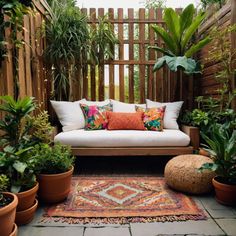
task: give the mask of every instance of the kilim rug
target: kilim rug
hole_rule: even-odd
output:
[[[60,221],[75,223],[117,223],[140,222],[171,221],[196,220],[204,219],[206,218],[203,212],[191,198],[181,193],[175,192],[166,186],[164,178],[156,177],[82,177],[73,177],[71,191],[68,198],[65,202],[52,206],[47,209],[43,220],[47,221],[48,220]]]

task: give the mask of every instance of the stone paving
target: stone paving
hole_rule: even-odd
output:
[[[216,202],[213,195],[209,195],[205,196],[198,196],[192,197],[205,212],[207,216],[207,220],[178,222],[167,222],[163,223],[159,222],[153,223],[133,223],[122,225],[72,225],[56,223],[45,225],[36,224],[37,219],[42,213],[42,208],[38,208],[35,220],[26,226],[20,226],[18,236],[99,236],[159,236],[157,235],[168,236],[172,235],[181,236],[190,236],[196,235],[200,236],[205,235],[227,235],[236,236],[236,208],[227,207],[219,204]],[[88,169],[91,165],[91,160],[88,160],[88,164],[86,167],[86,162],[79,163],[88,171],[84,171],[81,169],[77,170],[79,174],[94,175],[99,174],[103,175],[122,174],[136,174],[134,175],[143,174],[150,175],[152,176],[157,174],[156,167],[159,166],[160,168],[157,175],[163,175],[163,167],[165,164],[160,164],[160,159],[154,160],[145,158],[145,161],[141,159],[137,161],[133,159],[131,162],[124,160],[120,160],[118,165],[110,163],[107,158],[104,160],[99,159],[97,163],[95,159],[92,160],[94,162],[95,170]],[[136,166],[132,163],[137,163],[137,166]]]

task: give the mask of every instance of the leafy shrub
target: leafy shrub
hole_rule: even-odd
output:
[[[67,146],[57,143],[53,146],[51,146],[47,144],[43,144],[37,145],[32,149],[31,155],[33,156],[35,167],[35,172],[38,174],[56,174],[65,172],[69,170],[73,164],[74,162],[74,157],[72,156],[70,148]]]
[[[8,204],[9,203],[8,198],[6,198],[2,192],[6,191],[8,190],[9,180],[7,176],[2,174],[0,176],[0,208]]]

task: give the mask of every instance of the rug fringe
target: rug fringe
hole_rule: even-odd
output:
[[[177,221],[198,220],[205,220],[208,218],[204,215],[188,215],[172,216],[168,216],[148,217],[119,217],[99,218],[95,218],[89,217],[83,218],[63,217],[51,217],[47,215],[45,215],[40,219],[39,223],[57,223],[78,224],[97,224],[95,225],[104,224],[120,224],[137,223],[141,223],[162,222],[170,222]]]

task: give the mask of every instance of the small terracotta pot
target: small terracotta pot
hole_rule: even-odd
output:
[[[216,200],[220,203],[222,204],[231,206],[236,205],[236,185],[232,185],[223,183],[220,182],[220,178],[219,176],[215,176],[217,177],[213,178],[212,182],[215,189],[216,196]]]
[[[39,189],[38,195],[41,200],[48,203],[56,203],[64,200],[68,195],[70,191],[71,181],[72,176],[74,168],[72,165],[72,168],[68,171],[63,173],[57,174],[42,174],[38,175]]]
[[[18,228],[16,224],[14,223],[13,227],[13,231],[12,232],[9,236],[17,236],[18,230]]]
[[[35,212],[36,212],[38,204],[38,200],[36,198],[33,205],[29,208],[25,210],[21,211],[17,211],[16,214],[16,224],[19,225],[24,225],[29,223],[33,220]]]
[[[210,156],[209,152],[208,152],[202,148],[199,148],[199,155],[201,155],[205,156],[210,157]]]
[[[16,209],[18,202],[17,196],[14,194],[10,193],[6,193],[4,192],[3,194],[8,197],[12,198],[12,202],[5,206],[1,208],[0,209],[0,235],[3,236],[9,236],[13,230],[15,219],[16,213]]]
[[[32,188],[26,191],[17,193],[16,195],[17,195],[19,202],[17,207],[17,211],[23,211],[31,207],[34,203],[37,191],[38,191],[39,186],[38,181],[35,186]]]

